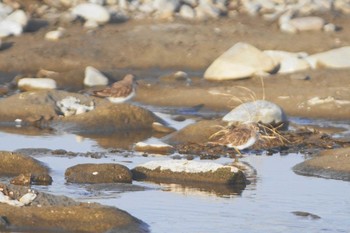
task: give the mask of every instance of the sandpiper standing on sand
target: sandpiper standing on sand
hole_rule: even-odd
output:
[[[107,87],[104,89],[96,91],[93,92],[95,96],[101,97],[105,97],[106,98],[113,103],[122,103],[134,97],[136,93],[136,88],[137,84],[135,76],[131,74],[127,74],[124,78],[123,80],[118,81],[114,83],[109,87]]]

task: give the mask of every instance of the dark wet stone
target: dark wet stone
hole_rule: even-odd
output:
[[[5,176],[14,176],[16,175],[29,173],[36,174],[48,174],[50,170],[39,161],[30,157],[29,156],[18,153],[5,151],[0,151],[0,175]]]
[[[302,217],[309,218],[315,220],[322,218],[320,217],[319,216],[308,212],[300,211],[293,211],[292,213],[297,216]]]
[[[132,175],[129,169],[125,166],[118,164],[78,164],[78,165],[68,168],[65,173],[65,177],[67,182],[78,183],[132,183]]]
[[[26,174],[21,174],[13,178],[10,182],[11,184],[18,185],[28,186],[31,185],[51,185],[53,180],[51,176],[47,174],[32,174],[28,173]]]

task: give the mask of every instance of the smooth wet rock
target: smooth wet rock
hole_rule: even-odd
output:
[[[34,185],[51,185],[53,180],[51,176],[49,174],[43,173],[39,174],[28,173],[24,174],[21,174],[11,179],[10,183],[16,185],[21,185],[25,186]]]
[[[313,69],[322,68],[349,68],[350,66],[350,59],[348,59],[350,56],[350,46],[346,46],[344,47],[333,49],[328,51],[315,54],[312,55],[305,58]]]
[[[278,126],[283,125],[282,129],[283,128],[288,127],[288,120],[287,116],[282,108],[276,104],[265,100],[255,100],[257,101],[247,102],[242,104],[233,109],[233,110],[224,116],[222,120],[228,122],[235,124],[239,123],[250,122],[257,122],[262,123],[267,125]]]
[[[165,155],[166,154],[172,154],[170,153],[174,152],[174,147],[170,145],[165,143],[158,139],[153,137],[141,142],[137,142],[134,147],[135,150],[138,151],[144,152],[157,154],[161,154]]]
[[[5,224],[5,231],[20,232],[25,228],[27,232],[82,232],[91,233],[114,232],[129,232],[142,233],[149,232],[146,224],[122,210],[93,203],[85,203],[77,202],[70,198],[63,196],[57,196],[41,192],[28,192],[28,188],[24,188],[20,186],[9,185],[6,187],[2,186],[12,193],[11,199],[20,203],[23,207],[6,205],[6,208],[0,208],[0,215],[6,219],[8,224]],[[31,201],[28,205],[24,205],[28,200]],[[23,203],[18,200],[22,199]],[[28,218],[29,215],[33,217]]]
[[[207,143],[209,140],[210,136],[211,136],[219,130],[224,124],[225,123],[221,121],[209,120],[203,120],[187,126],[184,128],[178,131],[164,137],[163,141],[171,145],[174,145],[186,143]]]
[[[25,173],[42,174],[48,174],[50,170],[39,161],[29,156],[23,155],[19,153],[10,152],[6,151],[0,151],[0,174],[3,176],[14,176]]]
[[[92,86],[107,85],[108,83],[108,78],[98,70],[95,68],[91,66],[87,66],[85,70],[84,85],[88,86]]]
[[[65,173],[65,177],[67,182],[76,183],[132,183],[132,175],[129,169],[123,165],[117,164],[78,164],[78,165],[68,168]]]
[[[277,72],[283,74],[296,72],[308,69],[310,69],[309,63],[304,59],[307,55],[307,54],[303,52],[297,53],[293,53],[284,51],[272,50],[266,50],[263,52],[273,59],[276,64],[280,64]]]
[[[110,15],[106,8],[100,5],[91,3],[83,3],[76,6],[72,9],[72,13],[85,19],[85,20],[89,20],[97,22],[99,24],[103,24],[107,23],[110,19]]]
[[[134,180],[146,180],[155,182],[186,183],[193,183],[191,182],[202,183],[225,184],[227,185],[244,184],[246,181],[243,172],[233,166],[225,166],[220,164],[209,162],[202,162],[183,160],[164,160],[160,161],[152,161],[136,166],[132,171]]]
[[[315,214],[309,213],[310,212],[300,211],[293,211],[292,214],[293,214],[300,217],[308,218],[313,220],[317,220],[322,218],[321,217]]]
[[[322,151],[320,154],[310,159],[298,164],[293,167],[293,171],[299,175],[312,176],[320,177],[330,179],[336,179],[341,180],[350,181],[350,147],[345,147],[347,148],[342,148]]]
[[[21,90],[26,91],[36,90],[49,89],[56,89],[57,87],[56,81],[52,79],[48,78],[23,78],[18,81],[18,86]]]
[[[53,91],[44,91],[26,92],[13,95],[9,97],[0,99],[0,122],[7,122],[16,125],[18,122],[24,125],[36,125],[40,127],[49,127],[54,128],[68,132],[81,133],[121,133],[130,130],[141,130],[152,131],[152,125],[155,121],[167,126],[165,122],[150,111],[144,108],[128,104],[122,104],[116,105],[106,100],[85,95],[63,91],[51,90]],[[80,104],[91,108],[91,101],[95,104],[93,110],[81,114],[62,117],[62,113],[57,107],[56,103],[68,97],[74,97],[80,100]],[[11,108],[8,106],[15,106]]]
[[[207,69],[204,74],[204,78],[210,80],[221,80],[238,79],[247,78],[252,76],[257,73],[266,72],[271,72],[275,69],[276,65],[272,59],[261,51],[253,46],[247,43],[239,42],[232,47],[216,59]]]

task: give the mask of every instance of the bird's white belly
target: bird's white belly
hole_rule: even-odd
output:
[[[234,148],[239,149],[237,150],[242,150],[250,147],[255,144],[256,140],[257,140],[256,137],[251,137],[247,142],[241,145],[234,145],[230,144],[227,146]]]
[[[113,103],[121,103],[126,101],[132,98],[132,96],[133,98],[135,94],[134,90],[131,94],[125,97],[108,97],[108,100]]]

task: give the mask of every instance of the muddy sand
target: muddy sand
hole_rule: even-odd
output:
[[[93,31],[85,30],[80,23],[65,25],[67,32],[65,37],[56,42],[44,40],[45,33],[54,29],[54,26],[44,25],[39,21],[33,21],[28,28],[32,30],[19,37],[5,38],[0,54],[0,71],[16,74],[36,74],[38,70],[45,69],[60,72],[60,77],[57,81],[61,89],[82,89],[81,83],[85,66],[93,66],[106,73],[112,81],[121,78],[127,71],[138,75],[141,83],[135,101],[148,104],[172,106],[190,106],[201,104],[210,109],[227,111],[239,103],[231,101],[233,96],[246,100],[250,98],[248,92],[236,87],[245,86],[255,93],[257,99],[264,98],[278,104],[284,108],[288,115],[296,116],[341,119],[348,119],[350,115],[350,107],[333,102],[309,106],[306,101],[315,97],[322,99],[329,97],[338,100],[350,100],[348,70],[323,69],[303,71],[297,74],[275,75],[263,78],[257,77],[235,81],[210,82],[202,78],[205,70],[217,57],[238,42],[246,42],[262,50],[272,49],[313,54],[348,45],[350,41],[350,30],[347,26],[350,20],[350,16],[326,14],[322,17],[340,27],[340,31],[328,33],[322,31],[288,34],[280,31],[276,23],[268,22],[258,18],[241,15],[236,18],[199,22],[191,22],[178,19],[172,22],[147,20],[141,21],[134,20],[106,25]],[[192,84],[185,86],[183,82],[171,82],[157,78],[178,70],[188,71]],[[14,76],[10,76],[0,81],[8,81]],[[297,77],[310,77],[305,80]]]

